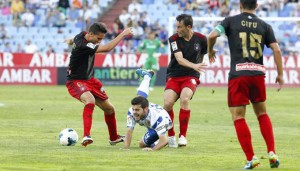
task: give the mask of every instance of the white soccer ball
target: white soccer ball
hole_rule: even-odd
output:
[[[74,129],[70,128],[66,128],[62,130],[59,134],[59,143],[64,146],[74,146],[78,141],[78,135],[76,131]]]

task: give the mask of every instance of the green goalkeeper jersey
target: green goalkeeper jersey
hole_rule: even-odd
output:
[[[145,39],[142,44],[141,44],[139,48],[139,52],[141,52],[143,48],[144,50],[145,48],[145,52],[147,53],[149,57],[153,57],[153,54],[158,52],[161,45],[161,42],[159,40],[155,39],[153,41],[149,39]]]

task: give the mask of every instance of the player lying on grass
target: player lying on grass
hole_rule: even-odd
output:
[[[139,147],[146,151],[159,150],[168,144],[168,139],[166,135],[167,131],[172,128],[173,124],[167,112],[160,106],[156,104],[149,103],[147,99],[149,92],[149,87],[150,81],[155,72],[152,71],[139,69],[135,72],[140,76],[144,78],[143,79],[138,89],[137,94],[138,96],[131,100],[131,107],[128,112],[127,117],[127,130],[124,142],[124,149],[129,149],[132,140],[132,136],[135,124],[138,123],[139,125],[147,127],[147,131],[142,138],[139,143]]]

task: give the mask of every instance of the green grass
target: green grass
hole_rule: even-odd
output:
[[[104,121],[103,112],[97,108],[94,112],[92,132],[94,143],[86,148],[77,144],[71,147],[67,147],[58,145],[58,134],[63,128],[70,127],[75,129],[81,137],[83,131],[81,118],[83,105],[71,97],[64,86],[0,86],[0,103],[4,104],[0,109],[0,171],[13,170],[19,171],[24,170],[32,171],[51,170],[55,171],[110,170],[175,170],[240,170],[244,165],[244,155],[237,140],[230,113],[227,108],[226,95],[226,88],[214,88],[216,93],[212,94],[212,88],[199,88],[191,102],[192,110],[188,133],[188,146],[184,148],[173,149],[167,147],[157,152],[145,152],[138,148],[138,142],[147,129],[137,125],[134,132],[131,151],[125,151],[119,150],[123,145],[110,146],[108,142],[108,132]],[[284,89],[278,93],[275,89],[268,89],[268,96],[267,107],[274,126],[277,153],[281,161],[280,170],[300,170],[300,166],[298,162],[300,158],[300,107],[299,88]],[[130,106],[130,101],[135,95],[136,87],[106,87],[107,92],[116,108],[119,133],[124,134],[126,129],[126,117],[127,111]],[[252,133],[252,140],[257,157],[266,157],[266,147],[259,130],[258,123],[252,111],[252,107],[248,106],[246,118]],[[157,87],[150,95],[150,101],[163,105],[163,87]],[[261,166],[255,170],[269,170],[268,159],[261,159]],[[178,134],[178,104],[175,104],[175,129]]]

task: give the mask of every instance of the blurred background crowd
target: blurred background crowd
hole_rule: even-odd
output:
[[[239,0],[0,0],[0,52],[23,53],[32,53],[39,52],[48,53],[57,52],[55,53],[69,52],[69,47],[62,40],[73,37],[81,31],[86,30],[91,23],[99,21],[103,21],[107,24],[108,32],[103,43],[105,43],[120,33],[125,27],[133,27],[135,35],[127,38],[122,41],[112,53],[136,53],[139,45],[153,30],[156,34],[156,38],[166,45],[168,45],[168,36],[174,33],[168,33],[168,21],[169,17],[175,17],[182,13],[190,14],[194,17],[223,17],[235,15],[240,13],[239,6]],[[300,47],[300,22],[295,21],[285,22],[270,22],[272,25],[284,55],[298,55]],[[262,17],[300,17],[300,3],[296,0],[258,0],[259,6],[257,12],[257,16]],[[194,21],[194,30],[207,35],[214,27],[217,23],[208,21],[204,22]],[[228,53],[228,48],[224,48],[227,44],[225,37],[223,41],[218,41],[217,47],[223,55]],[[115,16],[107,16],[107,14],[115,8]],[[264,54],[271,54],[270,50],[266,49]],[[168,50],[161,49],[161,53],[168,53]],[[106,16],[109,20],[103,20]]]

